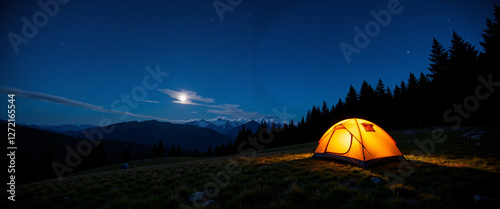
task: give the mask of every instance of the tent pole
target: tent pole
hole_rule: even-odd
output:
[[[366,162],[365,158],[365,154],[364,153],[366,148],[364,147],[362,134],[361,133],[358,121],[357,122],[356,118],[353,118],[355,122],[358,129],[359,134],[361,143],[363,149],[362,150],[363,158],[363,162]]]

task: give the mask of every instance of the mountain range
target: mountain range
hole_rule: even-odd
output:
[[[54,132],[58,133],[66,131],[76,131],[88,128],[96,127],[94,125],[84,124],[71,124],[51,125],[41,125],[23,124],[18,124],[24,127],[27,127],[32,128]]]
[[[236,137],[235,132],[237,133],[244,124],[246,128],[250,128],[254,131],[256,131],[257,126],[255,126],[255,122],[259,124],[264,120],[270,128],[273,122],[275,126],[280,127],[283,125],[283,122],[279,122],[275,119],[266,118],[248,119],[244,118],[232,119],[220,116],[212,119],[195,119],[184,121],[180,121],[172,124],[179,124],[190,125],[199,127],[212,129],[222,134],[228,135]],[[85,129],[93,128],[97,126],[86,124],[72,124],[50,125],[18,124],[27,127],[44,130],[52,132],[61,133],[71,133],[71,131],[79,131]]]
[[[193,150],[198,149],[201,151],[206,150],[210,145],[214,146],[234,140],[242,128],[249,129],[255,134],[262,121],[265,121],[270,127],[274,121],[271,119],[266,119],[262,118],[254,120],[244,119],[230,119],[222,117],[217,118],[205,120],[201,119],[186,121],[179,123],[162,122],[153,120],[139,122],[135,121],[112,124],[114,130],[108,134],[104,134],[104,139],[117,141],[118,142],[137,143],[147,145],[157,144],[161,140],[166,147],[171,146],[171,144],[180,145],[185,150]],[[85,139],[87,137],[83,134],[84,130],[89,132],[98,127],[90,125],[72,124],[50,125],[17,124],[23,127],[32,128],[27,130],[31,133],[40,133],[30,130],[36,129],[61,134],[75,138]],[[40,136],[33,135],[28,137],[35,139]],[[275,123],[275,127],[283,124]],[[3,124],[7,122],[2,120]],[[109,126],[104,128],[111,128]]]
[[[108,139],[126,142],[131,142],[151,145],[156,144],[161,140],[165,146],[171,146],[171,144],[180,145],[184,149],[193,150],[197,149],[202,150],[206,150],[210,145],[214,146],[218,144],[226,143],[234,139],[232,137],[222,134],[212,129],[199,127],[191,125],[168,123],[170,122],[161,122],[154,120],[144,121],[139,122],[135,121],[118,123],[103,127],[104,130],[114,130],[109,133],[103,135],[103,139]],[[61,133],[66,135],[78,138],[86,138],[84,131],[91,132],[94,127],[81,130],[75,131],[66,131]]]
[[[191,125],[199,127],[208,128],[212,129],[220,133],[224,133],[233,129],[249,121],[245,121],[239,120],[240,121],[235,120],[231,120],[220,118],[215,118],[217,119],[207,120],[201,119],[197,120],[193,120],[182,124],[189,125]]]
[[[47,147],[50,147],[54,156],[54,159],[62,163],[64,163],[68,153],[67,146],[71,147],[73,150],[77,150],[77,145],[80,141],[87,140],[86,138],[79,138],[30,127],[27,127],[16,125],[15,130],[16,135],[15,144],[18,148],[16,151],[16,157],[19,157],[20,162],[24,161],[30,154],[37,159],[46,151]],[[111,162],[116,162],[119,156],[126,148],[130,148],[132,153],[139,152],[150,152],[153,146],[141,143],[133,142],[125,142],[117,140],[106,140],[101,141],[105,146],[108,157]],[[7,127],[7,121],[0,120],[0,126]]]
[[[283,122],[277,122],[277,120],[268,118],[248,119],[238,118],[240,119],[230,119],[223,117],[217,117],[217,118],[205,120],[203,119],[197,119],[184,122],[183,124],[196,126],[205,128],[209,128],[214,130],[222,134],[228,135],[233,137],[237,136],[239,129],[240,131],[243,125],[247,128],[251,128],[252,132],[256,132],[258,127],[259,127],[261,122],[265,121],[270,129],[273,123],[274,123],[276,127],[281,127],[283,124]]]

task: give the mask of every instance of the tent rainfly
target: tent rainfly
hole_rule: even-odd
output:
[[[330,158],[337,159],[353,163],[358,165],[365,169],[375,162],[383,159],[394,158],[402,156],[402,154],[396,145],[396,143],[382,128],[371,122],[363,119],[355,118],[340,121],[329,128],[319,141],[313,157],[322,158]]]

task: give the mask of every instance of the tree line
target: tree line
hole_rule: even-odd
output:
[[[466,126],[496,126],[500,125],[498,120],[500,103],[500,93],[494,93],[500,86],[499,72],[500,66],[500,45],[499,6],[494,6],[494,20],[486,19],[486,29],[482,32],[483,41],[479,42],[484,51],[482,53],[453,30],[450,46],[447,50],[439,41],[433,38],[430,46],[429,67],[417,75],[410,73],[407,80],[403,80],[392,88],[386,85],[380,78],[374,87],[365,81],[364,81],[358,89],[351,85],[343,101],[340,97],[335,105],[329,106],[325,100],[322,105],[314,105],[298,123],[292,120],[279,129],[272,127],[273,133],[273,141],[265,147],[267,148],[319,140],[326,130],[338,121],[349,118],[361,118],[369,120],[388,130],[424,128],[434,126],[449,126],[453,127]],[[247,130],[241,130],[234,144],[256,136]],[[269,134],[269,127],[260,126],[266,129]]]

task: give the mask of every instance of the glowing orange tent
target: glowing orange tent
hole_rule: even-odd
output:
[[[384,159],[401,156],[402,154],[396,145],[396,143],[382,128],[371,122],[363,119],[355,118],[340,121],[327,130],[325,134],[321,138],[313,157],[338,159],[357,164],[364,168],[365,168],[377,161]]]

